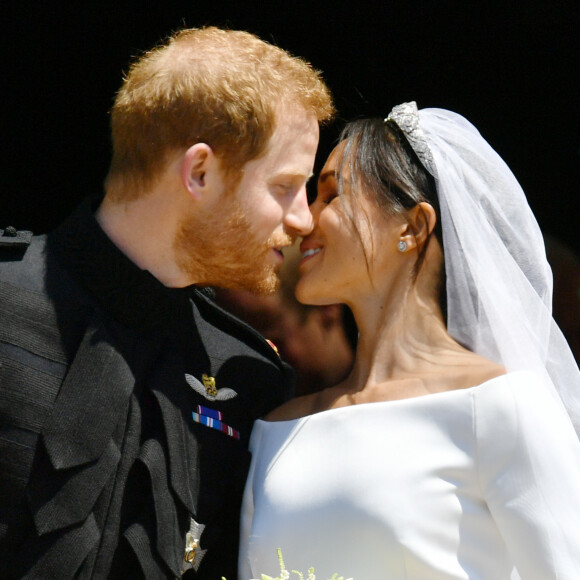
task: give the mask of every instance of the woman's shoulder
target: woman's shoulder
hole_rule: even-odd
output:
[[[337,392],[340,391],[340,385],[336,385],[314,393],[302,396],[292,399],[274,410],[264,417],[264,420],[273,422],[280,421],[285,421],[297,419],[329,409],[335,406],[333,403],[338,396]]]
[[[433,385],[435,390],[441,389],[446,391],[465,389],[482,385],[494,379],[506,374],[506,370],[504,366],[472,352],[466,351],[463,355],[456,359],[451,361],[449,365],[439,364],[439,372],[433,375]]]
[[[393,399],[415,398],[419,395],[433,394],[439,392],[462,390],[481,385],[506,374],[506,370],[503,366],[478,355],[470,353],[457,364],[439,365],[439,371],[423,378],[420,382],[422,386],[417,392],[406,393],[407,396],[378,396],[367,399],[363,397],[360,402],[375,402]],[[269,413],[264,419],[271,422],[294,420],[332,408],[348,405],[355,402],[345,402],[343,385],[339,384],[321,391],[292,399]]]
[[[276,408],[265,416],[264,420],[272,422],[292,420],[297,419],[312,414],[316,406],[317,393],[302,396],[292,399],[280,406]]]

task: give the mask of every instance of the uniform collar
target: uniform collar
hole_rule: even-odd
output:
[[[166,328],[169,320],[174,319],[177,309],[187,304],[187,299],[197,292],[193,286],[177,289],[167,288],[149,272],[141,269],[119,250],[101,228],[95,218],[94,212],[98,206],[98,199],[88,199],[58,228],[49,237],[49,250],[54,252],[71,277],[76,281],[96,304],[108,312],[121,324],[140,330],[160,330]]]

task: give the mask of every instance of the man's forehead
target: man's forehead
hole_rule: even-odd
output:
[[[295,106],[283,106],[278,108],[275,120],[274,130],[269,144],[277,137],[282,137],[290,135],[301,134],[304,132],[315,134],[318,139],[319,127],[317,118],[315,114],[301,107]]]
[[[311,128],[303,128],[296,130],[290,130],[273,134],[264,153],[256,161],[262,160],[262,165],[268,165],[272,171],[289,176],[296,175],[309,178],[311,176],[318,143],[318,133]]]

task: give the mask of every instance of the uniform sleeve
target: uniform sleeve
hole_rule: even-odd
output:
[[[478,389],[474,395],[474,412],[478,454],[479,478],[483,496],[523,580],[578,580],[580,571],[580,443],[566,413],[537,376],[530,373],[514,373],[490,389]]]

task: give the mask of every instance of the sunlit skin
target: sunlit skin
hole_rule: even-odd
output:
[[[281,106],[277,114],[277,124],[265,152],[245,165],[240,180],[233,186],[226,176],[221,160],[207,143],[195,143],[186,150],[169,153],[166,166],[147,191],[143,191],[136,199],[120,202],[107,194],[96,215],[101,227],[119,248],[140,268],[147,270],[167,287],[182,287],[194,284],[243,288],[262,293],[274,292],[279,283],[277,273],[283,260],[282,249],[290,245],[296,237],[308,235],[312,228],[312,218],[307,202],[306,183],[312,174],[319,134],[318,123],[315,116],[298,107]]]
[[[312,173],[318,138],[318,124],[315,117],[297,109],[284,109],[279,116],[280,121],[264,154],[246,164],[241,179],[233,192],[223,174],[218,175],[217,187],[220,191],[211,204],[183,219],[175,242],[175,251],[181,270],[195,278],[197,284],[220,286],[227,288],[242,288],[261,293],[270,293],[278,287],[278,272],[283,260],[282,249],[291,245],[296,237],[307,235],[312,229],[312,220],[307,199],[306,184]],[[195,251],[201,244],[203,249],[201,254]]]
[[[439,243],[432,234],[437,217],[432,206],[424,202],[398,215],[388,216],[346,173],[342,174],[344,186],[340,192],[337,178],[341,163],[342,144],[330,156],[319,177],[317,198],[311,207],[314,220],[314,229],[301,243],[303,258],[300,265],[301,278],[295,291],[300,302],[316,304],[346,303],[352,310],[360,333],[354,366],[349,376],[341,383],[322,392],[293,400],[270,414],[268,420],[285,420],[348,405],[401,399],[427,395],[476,385],[505,372],[502,367],[463,348],[448,334],[437,297],[437,284],[443,257]],[[425,258],[417,276],[413,273],[420,251],[425,251]],[[408,249],[402,253],[397,248],[398,241],[405,241]]]
[[[356,302],[375,303],[380,310],[385,302],[394,302],[397,297],[389,298],[389,292],[377,293],[376,287],[395,290],[392,283],[404,273],[403,266],[408,260],[396,250],[398,235],[408,226],[404,216],[386,216],[376,208],[368,197],[362,194],[353,199],[348,175],[343,175],[343,191],[339,197],[337,173],[342,147],[337,147],[330,156],[321,173],[318,182],[318,195],[311,207],[315,225],[313,232],[302,241],[301,250],[304,256],[300,264],[301,277],[296,290],[298,300],[307,304],[330,304],[340,302],[356,308]],[[382,248],[379,253],[372,248]]]

